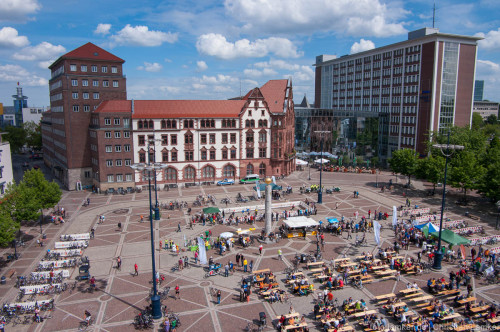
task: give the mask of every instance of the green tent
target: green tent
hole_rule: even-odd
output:
[[[454,246],[454,245],[467,244],[471,242],[467,239],[457,234],[450,230],[446,229],[444,229],[441,236],[442,240]],[[435,238],[439,238],[439,232],[434,232],[430,234],[432,235],[431,236]]]
[[[277,185],[273,183],[271,184],[272,190],[282,190],[282,187]],[[265,188],[266,184],[264,183],[260,183],[259,186],[261,192],[265,192]],[[253,188],[256,192],[257,190],[257,186],[254,186]]]
[[[209,214],[219,213],[220,211],[220,209],[216,207],[206,207],[208,208],[204,208],[203,211],[204,213]]]

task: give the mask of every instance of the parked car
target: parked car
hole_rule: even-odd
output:
[[[217,184],[218,186],[229,185],[234,185],[234,183],[235,183],[233,179],[223,179],[225,180],[218,181]]]

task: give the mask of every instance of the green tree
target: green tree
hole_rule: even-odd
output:
[[[10,146],[13,153],[18,153],[25,144],[26,142],[26,134],[24,129],[22,128],[11,126],[7,126],[5,129],[6,134],[2,137],[11,144],[10,145]]]
[[[416,176],[422,179],[425,179],[433,184],[433,194],[436,188],[436,184],[443,181],[444,178],[445,160],[442,156],[433,157],[435,156],[430,156],[423,159],[418,160],[418,164],[416,172]]]
[[[23,128],[26,134],[26,145],[36,150],[41,150],[42,146],[41,126],[40,125],[30,121],[30,122],[23,123]]]
[[[455,154],[451,160],[451,168],[449,174],[449,181],[451,186],[455,188],[461,188],[464,193],[464,201],[467,201],[467,190],[477,189],[484,172],[483,167],[479,161],[477,153],[472,150],[465,150]]]
[[[493,201],[495,202],[500,200],[500,141],[498,137],[493,137],[485,154],[482,161],[482,166],[484,164],[485,170],[481,179],[479,182],[478,191],[482,193]]]
[[[370,165],[373,167],[378,167],[380,160],[379,162],[379,157],[377,156],[373,157],[370,160]]]
[[[490,124],[497,124],[498,120],[497,116],[494,114],[490,114],[492,115],[489,115],[485,121],[485,123]]]
[[[392,170],[396,173],[404,175],[408,177],[408,187],[411,183],[411,176],[415,174],[417,167],[418,161],[418,157],[416,152],[412,149],[400,149],[402,150],[397,150],[392,153],[392,158],[389,159],[389,163]]]
[[[14,240],[17,233],[20,228],[20,223],[13,220],[11,216],[8,212],[1,208],[0,209],[0,246],[5,247],[9,245]]]
[[[477,130],[483,126],[484,124],[483,120],[480,114],[475,112],[473,112],[472,117],[472,128],[475,130]]]

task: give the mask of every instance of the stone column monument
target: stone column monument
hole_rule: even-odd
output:
[[[272,180],[270,177],[266,177],[264,181],[266,185],[265,190],[265,233],[267,237],[270,233],[272,228]]]

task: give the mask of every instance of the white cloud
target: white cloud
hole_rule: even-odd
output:
[[[264,68],[263,70],[253,69],[245,69],[244,71],[244,75],[250,77],[257,78],[265,76],[274,76],[278,74],[276,71],[270,68]]]
[[[200,78],[196,78],[197,82],[203,84],[221,84],[234,83],[238,81],[238,79],[227,75],[217,74],[219,75],[213,76],[208,76],[204,75]]]
[[[365,51],[370,50],[375,48],[375,44],[370,40],[360,39],[360,41],[359,42],[355,42],[351,47],[350,52],[350,54],[353,54]]]
[[[157,72],[161,70],[163,66],[158,63],[154,62],[155,63],[144,62],[144,65],[142,66],[137,67],[138,70],[143,70],[149,72]]]
[[[172,95],[177,95],[183,90],[179,87],[175,86],[160,86],[159,89],[160,91],[165,92]]]
[[[95,35],[96,34],[106,35],[110,33],[111,25],[112,24],[109,24],[99,23],[94,31]]]
[[[261,68],[273,68],[277,69],[294,70],[299,70],[301,65],[289,63],[283,60],[271,59],[270,61],[264,62],[258,62],[254,64],[254,67]]]
[[[498,100],[500,81],[500,64],[487,60],[479,60],[478,58],[477,62],[476,75],[476,80],[485,80],[484,93],[484,99],[491,100]]]
[[[479,41],[479,47],[483,49],[490,50],[496,50],[500,49],[500,28],[497,29],[499,30],[492,30],[485,34],[486,33],[480,32],[475,34],[475,36],[484,38],[485,39]]]
[[[208,69],[208,66],[205,61],[197,61],[197,71],[202,72],[200,71],[204,71]]]
[[[297,51],[296,46],[289,40],[285,38],[273,37],[265,39],[258,39],[251,43],[248,39],[243,39],[239,40],[234,43],[228,42],[225,37],[219,34],[210,33],[199,36],[196,45],[199,52],[205,54],[228,60],[229,59],[255,57],[264,57],[271,53],[277,56],[287,58],[296,58],[302,55],[302,53]]]
[[[11,27],[3,27],[0,31],[0,48],[5,47],[5,48],[16,47],[23,47],[29,44],[29,39],[25,36],[19,36],[17,30]]]
[[[317,31],[342,33],[357,36],[368,36],[385,37],[407,33],[402,22],[397,22],[409,13],[400,7],[402,2],[396,2],[392,4],[384,4],[377,0],[293,0],[225,0],[225,8],[229,14],[243,22],[243,29],[248,32],[263,31],[267,33],[303,34],[312,33]]]
[[[8,65],[0,65],[0,81],[20,82],[25,86],[47,86],[48,82],[45,78],[37,76],[18,65],[6,64]]]
[[[292,76],[293,82],[313,82],[313,81],[315,77],[315,73],[311,66],[301,66],[299,71],[294,72]],[[291,75],[284,75],[284,78],[287,78]]]
[[[164,61],[168,63],[171,63],[173,61],[171,59],[167,58],[165,58]]]
[[[16,22],[25,20],[25,16],[27,15],[36,13],[41,7],[37,0],[0,0],[0,22],[5,21]]]
[[[175,43],[178,39],[178,34],[174,33],[151,30],[146,26],[136,26],[132,27],[129,23],[125,27],[116,34],[110,37],[114,44],[119,45],[147,46],[148,47],[159,46],[165,42],[170,43]]]
[[[47,42],[43,42],[35,46],[30,46],[23,49],[19,52],[14,53],[13,56],[14,59],[23,61],[46,60],[44,61],[50,60],[54,60],[60,55],[67,50],[61,45],[54,45]]]

